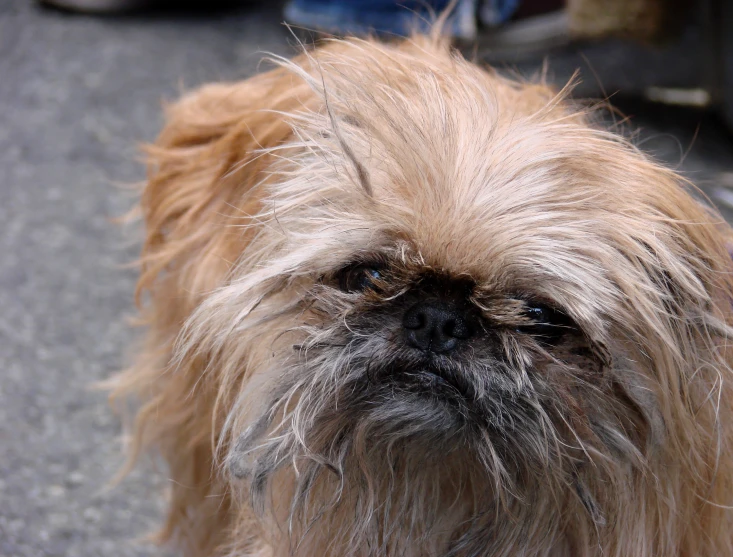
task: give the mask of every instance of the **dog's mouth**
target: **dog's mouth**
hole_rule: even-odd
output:
[[[422,365],[400,366],[392,366],[385,371],[383,378],[397,389],[432,398],[438,398],[450,401],[471,401],[474,397],[474,391],[470,383],[459,371],[427,363]]]

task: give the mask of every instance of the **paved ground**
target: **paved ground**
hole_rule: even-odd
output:
[[[121,463],[117,421],[109,414],[103,394],[89,390],[90,383],[106,377],[123,365],[125,349],[134,333],[126,325],[135,273],[119,267],[134,257],[137,243],[109,221],[131,205],[131,197],[116,184],[137,181],[143,176],[135,157],[135,143],[153,138],[160,124],[159,100],[172,97],[182,88],[208,81],[243,77],[256,71],[259,50],[292,53],[277,8],[244,8],[234,13],[203,16],[179,15],[117,19],[75,17],[37,8],[30,0],[0,0],[0,556],[125,556],[153,554],[151,547],[130,541],[154,525],[160,508],[156,491],[164,480],[149,469],[139,469],[118,488],[108,490],[104,485]],[[713,189],[729,183],[733,164],[731,137],[712,118],[699,113],[627,103],[627,112],[646,115],[634,121],[643,127],[643,146],[676,165],[699,128],[699,133],[681,167],[720,199],[726,199],[727,191]]]

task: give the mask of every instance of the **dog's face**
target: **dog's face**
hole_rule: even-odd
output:
[[[724,316],[727,256],[723,240],[708,214],[682,190],[679,179],[616,138],[588,124],[587,116],[543,87],[513,84],[448,55],[354,43],[289,69],[314,92],[308,109],[269,116],[289,123],[293,135],[264,153],[273,159],[248,195],[257,197],[256,211],[240,215],[248,241],[223,285],[202,297],[179,339],[178,364],[204,356],[215,378],[224,424],[216,433],[233,490],[244,495],[239,503],[288,531],[286,546],[353,555],[405,555],[584,554],[594,547],[630,554],[642,547],[631,533],[625,542],[617,531],[643,532],[679,511],[673,497],[692,501],[677,488],[659,487],[659,474],[676,474],[704,486],[715,475],[709,468],[687,477],[715,448],[712,424],[721,408],[709,402],[725,358],[715,348],[727,334]],[[264,527],[271,546],[283,529]]]

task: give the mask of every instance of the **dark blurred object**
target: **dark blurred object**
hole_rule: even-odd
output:
[[[488,30],[479,37],[480,48],[485,57],[492,62],[512,62],[554,54],[554,50],[559,46],[617,39],[632,41],[635,45],[655,48],[667,46],[678,40],[695,17],[692,0],[567,0],[563,2],[552,0],[526,0],[520,4],[513,20],[500,28]]]
[[[733,130],[733,3],[729,0],[721,0],[716,2],[712,12],[712,20],[717,23],[712,39],[714,45],[712,49],[716,54],[714,64],[719,69],[716,75],[716,87],[713,92],[715,98],[721,105],[729,127]]]
[[[44,4],[61,10],[92,14],[100,14],[123,13],[135,11],[149,7],[156,2],[149,0],[39,0]]]
[[[259,0],[125,0],[37,0],[42,4],[48,7],[68,12],[93,15],[121,15],[156,12],[170,14],[188,13],[197,14],[213,13],[236,8],[246,4],[263,3]]]
[[[580,72],[574,92],[575,97],[606,97],[618,95],[643,98],[667,104],[703,107],[720,111],[729,128],[733,130],[733,0],[704,0],[697,2],[682,0],[570,0],[561,20],[557,20],[555,37],[562,37],[562,25],[566,26],[564,43],[558,39],[543,50],[532,43],[532,37],[540,36],[530,28],[520,37],[510,26],[479,36],[478,56],[501,69],[527,76],[536,75],[540,64],[549,69],[547,79],[562,86]],[[510,40],[503,36],[511,30]],[[466,51],[475,47],[466,44]]]
[[[655,42],[675,37],[689,20],[690,9],[696,4],[691,0],[567,0],[569,33],[576,39],[589,39],[615,37],[627,38],[649,42]]]

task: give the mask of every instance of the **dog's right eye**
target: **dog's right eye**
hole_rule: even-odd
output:
[[[338,273],[338,282],[340,289],[346,292],[356,292],[375,287],[375,281],[382,279],[382,275],[379,265],[359,264],[345,268]]]
[[[524,311],[524,316],[528,323],[518,328],[519,331],[534,336],[541,341],[552,344],[556,342],[566,333],[576,328],[572,320],[564,313],[554,308],[544,304],[536,302],[528,302]]]

